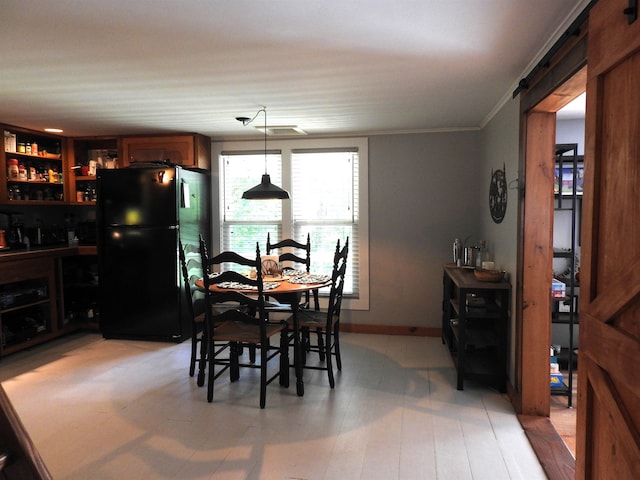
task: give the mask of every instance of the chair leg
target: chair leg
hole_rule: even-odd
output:
[[[310,334],[308,330],[304,329],[301,333],[301,337],[302,347],[304,351],[309,352],[311,348]]]
[[[254,344],[250,344],[248,348],[249,348],[250,363],[255,364],[256,358],[256,345]]]
[[[300,360],[302,365],[306,365],[306,359],[308,348],[309,331],[308,328],[302,328],[300,331],[300,343],[301,341],[300,350]]]
[[[333,348],[335,352],[337,370],[341,371],[342,367],[341,356],[340,352],[339,331],[339,324],[333,325],[333,341],[334,345]]]
[[[327,329],[325,337],[326,341],[325,340],[326,348],[326,365],[330,387],[333,389],[335,385],[332,362],[332,344],[331,331]],[[319,333],[319,338],[321,336]]]
[[[198,374],[197,379],[197,385],[200,387],[204,385],[205,381],[205,366],[207,365],[207,361],[209,349],[209,335],[208,330],[205,323],[202,331],[200,343],[200,357]]]
[[[230,365],[230,381],[233,382],[238,380],[240,375],[239,370],[239,357],[240,353],[239,352],[242,347],[242,345],[237,342],[233,342],[230,346],[230,359],[229,357]]]
[[[279,377],[280,385],[288,389],[290,380],[289,373],[289,369],[290,365],[288,352],[289,350],[289,336],[288,331],[284,330],[281,334],[280,343],[280,366]]]
[[[260,370],[261,374],[260,383],[260,408],[264,410],[266,403],[266,398],[267,376],[267,369],[268,343],[264,342],[260,344],[261,356],[261,361]]]
[[[197,351],[198,337],[198,332],[194,330],[192,338],[191,353],[189,372],[189,377],[193,377],[195,373],[195,368]]]
[[[318,340],[318,346],[319,358],[320,362],[325,361],[325,345],[323,339],[323,333],[322,331],[319,327],[316,331]],[[328,341],[327,343],[327,347],[329,345]]]
[[[213,400],[214,388],[214,379],[215,377],[214,372],[215,346],[215,342],[211,340],[207,341],[208,351],[207,357],[208,365],[208,372],[207,399],[210,404]]]

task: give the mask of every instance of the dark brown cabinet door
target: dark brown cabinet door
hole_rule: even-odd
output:
[[[166,161],[186,167],[195,167],[209,169],[210,163],[210,138],[190,133],[185,135],[138,137],[125,137],[122,143],[125,166],[135,162],[162,162]]]
[[[637,373],[640,362],[640,222],[637,215],[640,202],[640,35],[640,19],[631,23],[625,11],[629,6],[629,0],[600,0],[590,12],[589,31],[585,163],[585,201],[581,263],[580,344],[579,362],[576,479],[640,479],[640,380]]]

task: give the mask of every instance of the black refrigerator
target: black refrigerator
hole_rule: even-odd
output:
[[[121,169],[100,169],[97,175],[97,208],[99,283],[99,309],[100,327],[104,338],[121,338],[180,342],[191,336],[191,320],[188,315],[178,252],[180,238],[187,251],[197,252],[201,233],[209,243],[211,210],[210,191],[210,176],[206,171],[185,169],[181,167],[154,163],[140,164]]]

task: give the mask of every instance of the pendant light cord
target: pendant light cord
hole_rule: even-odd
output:
[[[264,150],[265,170],[265,176],[267,173],[267,118],[266,107],[263,107],[262,110],[264,114]]]
[[[285,190],[271,183],[267,168],[267,160],[268,156],[267,149],[267,119],[266,106],[262,106],[260,110],[255,114],[253,118],[243,117],[236,117],[236,120],[241,121],[245,127],[256,119],[260,112],[264,112],[264,150],[265,172],[262,177],[261,183],[243,193],[242,198],[244,199],[255,200],[278,199],[282,200],[290,198],[289,193]]]
[[[251,118],[245,117],[236,117],[237,120],[241,121],[244,126],[246,126],[253,122],[262,111],[264,114],[264,147],[265,169],[265,175],[268,173],[267,168],[267,117],[266,106],[262,106],[260,110]]]

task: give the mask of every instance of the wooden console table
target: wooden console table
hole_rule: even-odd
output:
[[[483,282],[476,279],[472,270],[458,267],[445,265],[443,279],[443,300],[442,339],[449,349],[457,371],[457,389],[462,391],[464,379],[477,379],[488,383],[502,392],[506,391],[508,349],[509,306],[511,286],[507,281],[491,282]]]

